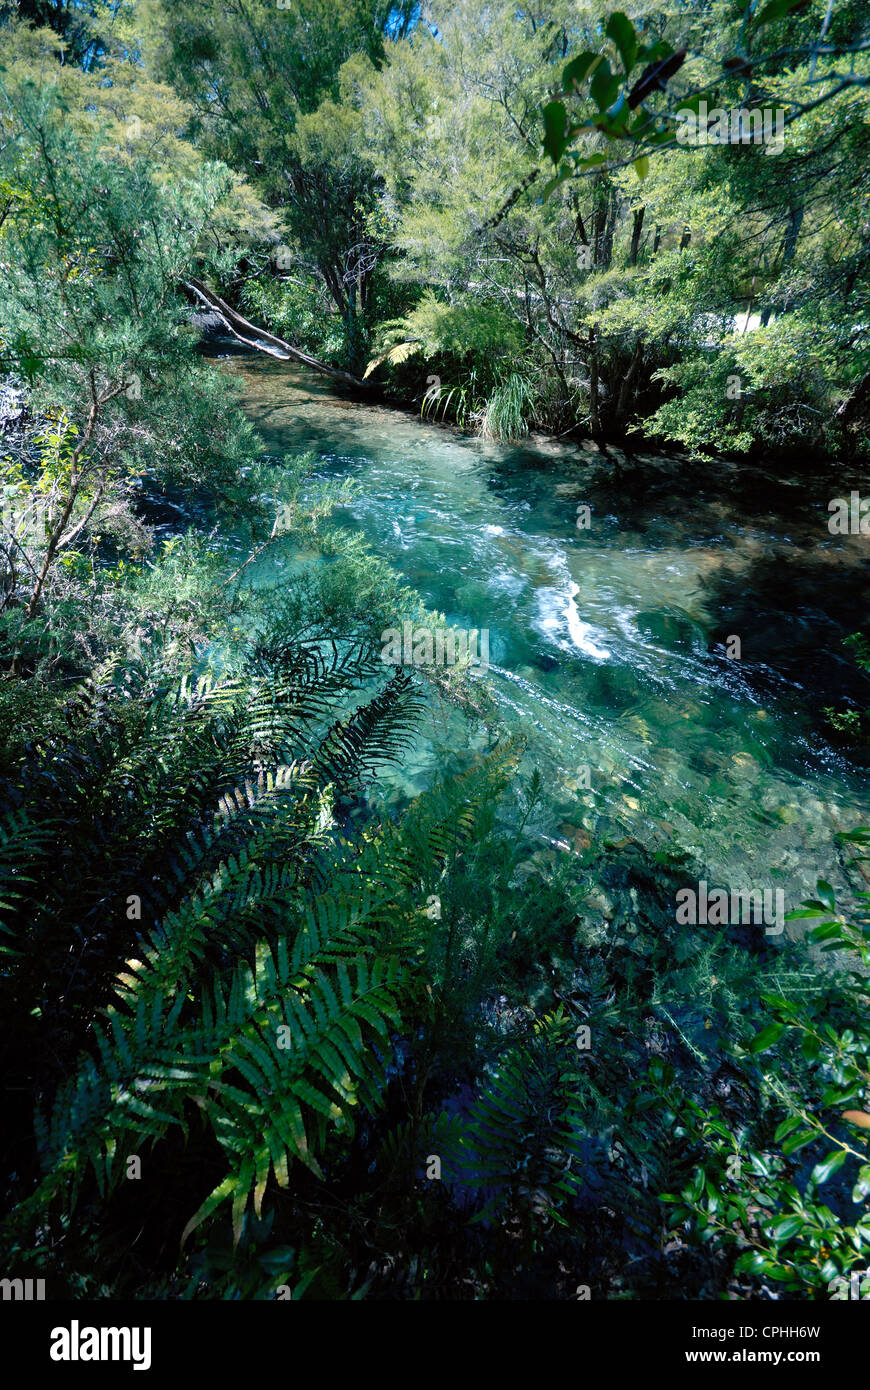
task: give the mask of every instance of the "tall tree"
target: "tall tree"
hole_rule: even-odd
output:
[[[195,114],[191,130],[200,147],[249,176],[271,206],[280,211],[297,267],[320,278],[343,321],[350,363],[358,363],[361,350],[359,324],[377,254],[377,240],[368,230],[367,216],[374,206],[378,178],[360,153],[360,123],[352,111],[338,108],[340,66],[353,54],[362,53],[376,66],[383,62],[386,38],[404,33],[411,24],[415,7],[376,0],[290,0],[279,6],[260,0],[180,0],[143,9],[151,35],[144,43],[158,70],[190,102]]]

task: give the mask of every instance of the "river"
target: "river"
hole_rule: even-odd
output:
[[[711,882],[734,887],[783,887],[787,907],[795,906],[821,876],[840,882],[834,832],[868,822],[865,772],[828,741],[822,711],[825,695],[860,681],[840,643],[868,611],[855,606],[868,585],[866,538],[830,538],[823,484],[725,464],[691,466],[643,454],[631,470],[594,450],[538,438],[520,447],[489,443],[388,407],[352,402],[307,369],[261,356],[238,356],[226,364],[244,382],[244,406],[274,454],[313,451],[320,478],[356,480],[354,499],[333,515],[339,525],[356,530],[434,607],[460,628],[489,631],[489,681],[503,719],[530,739],[526,764],[543,772],[551,801],[546,830],[556,852],[584,853],[596,836],[632,837],[652,852],[683,849],[705,868]],[[393,799],[419,791],[436,773],[451,739],[475,739],[452,717],[447,730],[436,723],[391,783]],[[288,561],[273,550],[266,577],[281,583]],[[727,654],[733,635],[741,639],[741,657]]]

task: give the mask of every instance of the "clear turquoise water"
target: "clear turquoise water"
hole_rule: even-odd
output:
[[[356,480],[352,503],[334,515],[339,524],[359,531],[427,601],[460,628],[488,629],[491,688],[504,719],[530,737],[527,765],[540,767],[552,798],[548,834],[566,850],[583,850],[591,832],[634,837],[652,850],[680,845],[705,865],[711,880],[737,887],[770,884],[785,887],[787,907],[796,904],[820,875],[838,879],[833,832],[870,821],[864,775],[824,739],[809,693],[791,673],[766,669],[759,628],[781,621],[775,612],[754,625],[743,615],[744,660],[727,660],[722,649],[721,584],[748,601],[759,561],[774,561],[783,546],[827,547],[828,535],[816,516],[747,511],[746,498],[688,487],[676,499],[651,462],[649,498],[596,454],[542,440],[521,448],[489,444],[397,411],[340,399],[312,372],[264,358],[236,358],[226,365],[244,381],[246,407],[274,453],[314,451],[320,476]],[[428,733],[395,781],[403,793],[423,788],[453,742],[474,740],[456,713],[435,709]],[[813,651],[813,613],[792,604],[781,620]],[[577,530],[577,506],[592,504],[592,527]],[[267,577],[281,582],[288,560],[270,559]],[[860,564],[863,557],[818,551],[824,560]],[[590,768],[591,790],[581,786],[583,765]]]

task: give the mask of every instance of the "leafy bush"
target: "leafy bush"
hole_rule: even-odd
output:
[[[851,1271],[865,1272],[870,1264],[870,1033],[867,1023],[870,956],[870,893],[858,893],[851,913],[838,912],[831,885],[819,880],[817,897],[787,915],[791,920],[822,920],[808,936],[824,952],[843,953],[835,975],[801,999],[762,994],[768,1022],[734,1054],[740,1078],[760,1104],[751,1108],[737,1128],[716,1107],[706,1108],[680,1094],[671,1068],[658,1065],[649,1078],[667,1108],[666,1119],[697,1160],[690,1182],[677,1194],[667,1194],[673,1226],[694,1241],[714,1242],[735,1254],[734,1273],[777,1284],[797,1296],[849,1298]],[[860,830],[840,835],[843,844],[870,845],[870,831]],[[830,1205],[822,1200],[820,1189],[840,1174]],[[858,1214],[849,1220],[849,1197]]]

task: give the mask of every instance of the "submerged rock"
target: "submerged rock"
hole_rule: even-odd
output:
[[[636,628],[655,643],[673,651],[705,649],[707,644],[706,637],[701,628],[686,615],[678,611],[670,610],[653,610],[639,613],[634,620]]]

